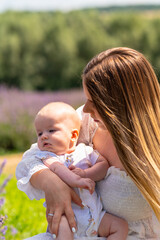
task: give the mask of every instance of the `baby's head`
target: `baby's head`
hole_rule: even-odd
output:
[[[51,102],[43,107],[37,114],[35,120],[35,126],[38,138],[38,146],[40,150],[53,152],[58,155],[64,154],[66,153],[70,153],[75,150],[75,148],[78,138],[81,124],[80,119],[77,113],[74,108],[67,104],[62,102]]]

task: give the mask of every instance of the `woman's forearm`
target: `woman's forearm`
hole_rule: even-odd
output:
[[[47,185],[50,185],[51,181],[52,183],[56,181],[56,175],[52,173],[49,169],[43,169],[33,174],[31,178],[30,177],[30,182],[33,186],[34,187],[38,189],[43,190],[45,192]]]
[[[55,196],[63,193],[61,192],[65,190],[64,189],[67,191],[69,189],[67,185],[54,173],[49,169],[43,169],[33,174],[30,180],[30,182],[34,188],[36,188],[44,191],[46,197],[50,196],[54,191],[54,194]]]

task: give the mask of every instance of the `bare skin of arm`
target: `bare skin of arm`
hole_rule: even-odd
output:
[[[109,167],[109,165],[107,161],[104,157],[100,156],[97,160],[96,164],[87,169],[83,170],[79,168],[74,168],[76,167],[72,165],[70,168],[70,170],[76,174],[84,178],[89,178],[93,180],[94,181],[99,181],[103,179],[104,178]]]
[[[63,214],[65,215],[68,221],[69,225],[72,230],[73,226],[76,230],[76,224],[73,211],[71,207],[71,201],[72,201],[82,207],[83,207],[82,202],[78,195],[54,173],[48,169],[44,169],[34,174],[33,174],[30,180],[31,183],[35,188],[43,190],[45,193],[46,205],[47,203],[46,215],[49,226],[50,232],[53,234],[58,235],[58,230],[60,221]],[[48,216],[48,213],[54,213],[54,216]]]
[[[56,162],[54,158],[50,158],[43,160],[43,163],[53,172],[57,175],[67,184],[71,187],[75,187],[87,189],[89,190],[91,194],[94,192],[95,186],[95,182],[93,181],[89,178],[83,178],[80,176],[71,171],[65,166],[57,161]]]

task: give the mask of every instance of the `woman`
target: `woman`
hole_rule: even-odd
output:
[[[82,114],[83,127],[81,132],[82,140],[85,141],[86,135],[89,142],[93,141],[94,147],[109,161],[110,167],[104,180],[98,183],[97,190],[101,196],[104,208],[108,212],[123,218],[129,222],[129,232],[128,239],[160,239],[160,209],[160,153],[159,149],[160,145],[160,88],[154,72],[151,66],[142,54],[132,49],[126,48],[113,48],[99,54],[90,61],[85,68],[82,76],[84,89],[87,99],[83,111],[90,114],[94,121],[86,114]],[[45,192],[47,206],[47,218],[51,232],[57,234],[59,222],[62,214],[66,214],[71,228],[76,225],[71,207],[71,199],[78,204],[81,204],[80,200],[71,189],[67,186],[56,176],[43,166],[39,164],[39,170],[34,171],[34,167],[27,166],[25,172],[26,177],[34,187]],[[28,184],[24,184],[24,173],[20,170],[23,160],[17,168],[17,177],[19,179],[19,188],[27,192]],[[94,124],[99,126],[94,135]],[[54,217],[48,216],[48,213],[54,213]],[[36,195],[34,188],[32,197]]]

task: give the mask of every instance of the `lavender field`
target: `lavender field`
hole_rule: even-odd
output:
[[[39,110],[43,106],[48,103],[52,101],[62,101],[72,105],[72,106],[76,108],[85,102],[85,98],[82,89],[78,89],[66,91],[48,92],[24,92],[17,89],[9,89],[5,87],[1,86],[0,89],[0,137],[1,139],[0,152],[13,151],[24,151],[28,147],[29,147],[31,143],[35,141],[35,134],[33,122],[35,115]]]

